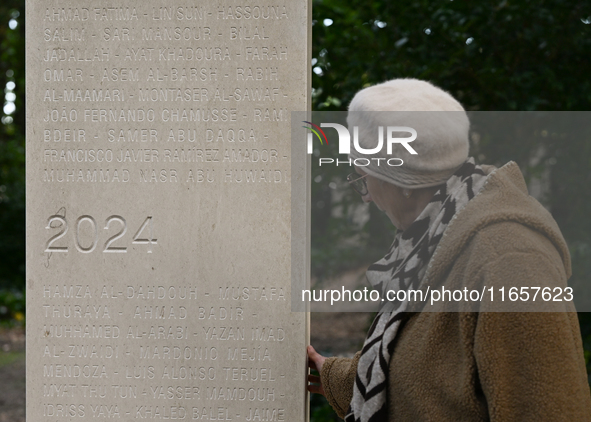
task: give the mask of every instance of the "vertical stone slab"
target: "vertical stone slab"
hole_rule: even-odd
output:
[[[300,0],[255,3],[228,0],[200,2],[132,1],[128,2],[27,0],[27,419],[32,421],[81,420],[267,420],[306,421],[305,350],[308,335],[306,313],[290,313],[291,219],[305,221],[306,215],[291,215],[290,112],[309,109],[310,1]]]

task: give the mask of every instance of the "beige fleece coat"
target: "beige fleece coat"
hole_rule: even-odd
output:
[[[531,312],[511,313],[489,312],[426,312],[409,314],[399,330],[394,352],[390,360],[388,398],[389,421],[401,422],[440,421],[591,421],[591,401],[577,316],[570,304],[562,305],[567,312]],[[566,245],[555,222],[547,211],[527,193],[527,187],[516,164],[510,163],[492,174],[481,193],[474,198],[450,225],[432,258],[424,281],[436,288],[444,282],[448,288],[491,286],[565,286],[570,273],[570,259]],[[321,372],[321,380],[329,402],[341,418],[345,415],[351,399],[359,353],[353,359],[327,358]]]

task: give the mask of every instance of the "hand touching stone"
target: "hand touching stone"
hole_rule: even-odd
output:
[[[307,348],[308,360],[308,365],[310,369],[315,370],[320,374],[326,357],[323,356],[316,352],[314,348],[310,344]],[[320,376],[309,374],[308,377],[308,384],[307,388],[309,392],[324,395],[324,391],[321,382]]]

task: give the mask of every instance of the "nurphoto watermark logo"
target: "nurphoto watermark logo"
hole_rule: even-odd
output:
[[[379,154],[379,157],[358,157],[353,159],[349,158],[345,160],[329,157],[319,157],[319,166],[330,164],[356,166],[366,167],[373,161],[378,165],[399,166],[403,165],[402,158],[391,157],[394,144],[401,144],[410,154],[415,155],[419,154],[412,147],[410,143],[416,140],[417,136],[416,130],[410,127],[400,126],[379,126],[377,131],[378,137],[376,146],[371,148],[365,148],[361,146],[359,136],[359,126],[352,126],[353,134],[351,135],[350,130],[343,125],[335,123],[321,123],[320,126],[308,121],[302,121],[310,126],[302,126],[310,131],[307,135],[307,154],[312,155],[313,151],[314,134],[322,146],[328,145],[328,138],[322,128],[332,128],[337,131],[338,139],[338,153],[347,155],[351,153],[351,138],[353,141],[353,148],[361,155],[370,156]],[[401,137],[398,136],[402,133],[409,133],[411,136]],[[386,147],[386,158],[383,155],[384,142]]]

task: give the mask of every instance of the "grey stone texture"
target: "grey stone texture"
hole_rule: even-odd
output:
[[[306,217],[291,214],[291,170],[290,112],[309,109],[310,4],[307,0],[268,2],[211,1],[199,2],[132,1],[123,2],[27,1],[27,421],[128,420],[257,420],[298,421],[307,420],[305,346],[308,341],[307,314],[290,312],[291,220]]]

